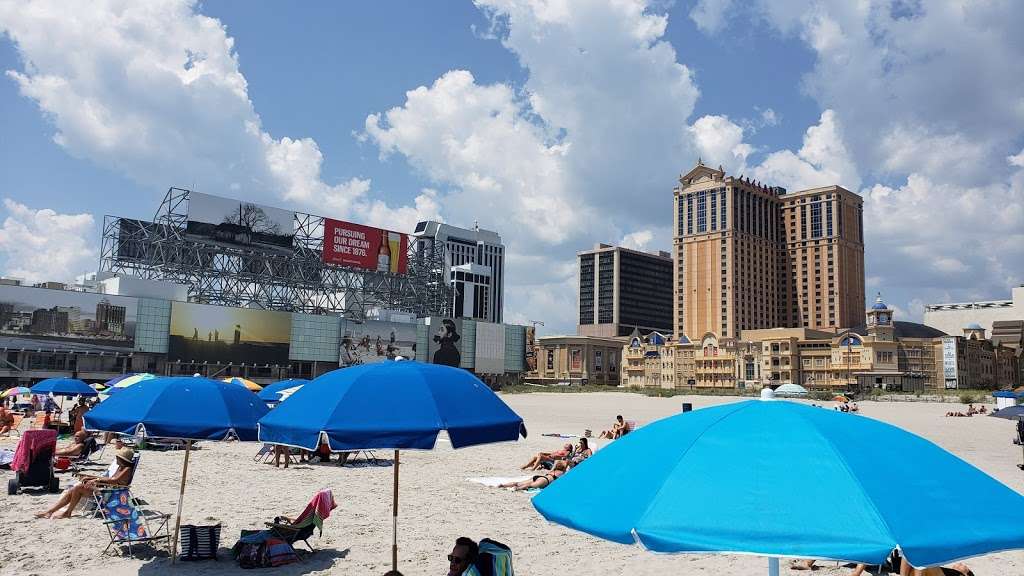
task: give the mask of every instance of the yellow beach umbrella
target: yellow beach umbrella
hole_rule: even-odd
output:
[[[244,386],[249,390],[255,392],[259,392],[264,387],[246,378],[234,377],[230,378],[225,378],[221,381],[228,383],[233,383]]]

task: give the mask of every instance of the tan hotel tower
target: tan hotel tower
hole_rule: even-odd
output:
[[[736,338],[742,330],[782,327],[803,327],[820,330],[857,326],[864,320],[864,259],[862,197],[836,185],[789,193],[784,189],[725,175],[721,167],[714,169],[699,163],[679,180],[680,184],[674,191],[674,249],[675,253],[674,334],[698,338],[711,331],[721,338]]]

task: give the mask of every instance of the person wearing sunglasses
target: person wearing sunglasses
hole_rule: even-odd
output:
[[[479,572],[475,566],[475,562],[478,554],[478,546],[476,542],[469,538],[465,537],[459,537],[456,541],[452,552],[448,555],[449,567],[448,576],[480,576]]]

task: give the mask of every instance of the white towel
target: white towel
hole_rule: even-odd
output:
[[[468,478],[465,480],[493,488],[498,487],[503,484],[521,482],[529,479],[533,476],[522,476],[518,477],[490,477]]]

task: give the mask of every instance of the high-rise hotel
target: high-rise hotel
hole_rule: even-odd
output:
[[[794,192],[731,176],[699,163],[679,180],[680,184],[674,191],[674,248],[675,253],[674,332],[695,339],[710,331],[723,338],[737,338],[741,330],[777,327],[803,327],[822,330],[860,325],[864,311],[864,257],[862,197],[836,185]]]

